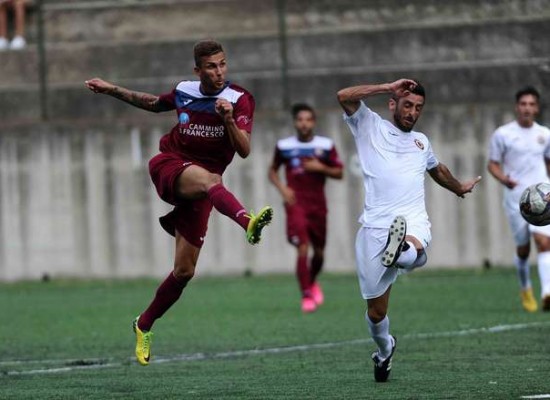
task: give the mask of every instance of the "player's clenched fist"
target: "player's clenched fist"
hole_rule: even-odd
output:
[[[226,123],[232,121],[233,119],[233,107],[232,103],[224,99],[218,99],[215,104],[215,109],[218,114],[223,118]]]
[[[108,93],[112,91],[114,87],[114,85],[110,83],[99,78],[94,78],[89,80],[85,81],[85,85],[91,90],[96,93]]]
[[[417,86],[416,82],[410,79],[400,79],[391,83],[390,84],[390,88],[392,93],[399,97],[404,97],[409,95],[412,90]]]

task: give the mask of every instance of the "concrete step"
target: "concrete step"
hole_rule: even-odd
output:
[[[46,7],[46,29],[49,42],[97,42],[151,40],[166,40],[208,37],[222,30],[227,35],[243,36],[266,31],[273,32],[277,27],[277,15],[273,12],[276,2],[272,0],[262,1],[226,1],[214,0],[174,1],[136,1],[116,2],[110,1],[70,4],[52,4]]]
[[[161,0],[145,1],[127,0],[123,1],[101,1],[48,3],[46,7],[46,27],[48,39],[52,43],[83,41],[90,42],[106,42],[115,41],[195,39],[206,37],[223,37],[274,34],[278,31],[277,0]],[[544,0],[516,0],[498,1],[484,0],[440,1],[410,0],[404,5],[402,0],[346,0],[337,2],[325,0],[294,0],[286,2],[287,23],[290,33],[313,33],[359,29],[388,31],[412,27],[437,27],[470,24],[482,25],[497,21],[505,23],[521,20],[548,18],[550,9]]]
[[[481,26],[460,26],[444,29],[412,29],[396,30],[392,33],[356,31],[338,34],[322,33],[311,35],[293,35],[288,38],[288,54],[289,68],[298,71],[306,71],[312,69],[335,69],[354,66],[367,66],[375,70],[392,65],[458,63],[465,65],[498,60],[525,60],[550,56],[550,32],[550,20],[528,23],[498,24]],[[48,46],[47,58],[48,66],[48,81],[52,84],[79,83],[94,76],[120,82],[135,80],[148,80],[160,78],[174,82],[184,76],[191,76],[193,67],[192,52],[193,41],[172,41],[123,44],[69,44]],[[276,35],[260,38],[233,38],[224,40],[232,73],[277,75],[280,67],[279,44]],[[37,54],[32,47],[25,51],[0,54],[2,61],[0,69],[0,88],[38,83]]]

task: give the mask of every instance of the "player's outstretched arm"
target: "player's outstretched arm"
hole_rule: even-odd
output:
[[[400,79],[391,83],[387,83],[355,86],[346,88],[338,91],[337,96],[339,102],[347,115],[352,115],[357,111],[360,106],[360,101],[365,98],[375,95],[385,93],[391,93],[399,97],[403,97],[409,95],[411,90],[416,86],[416,82],[410,79]]]
[[[123,101],[138,108],[157,113],[160,112],[169,111],[175,109],[171,106],[163,103],[158,96],[151,94],[129,90],[98,78],[95,78],[85,81],[85,86],[95,93],[99,93],[108,95]]]
[[[456,194],[458,196],[464,198],[464,195],[471,192],[480,181],[482,178],[479,176],[473,179],[461,182],[454,177],[448,168],[448,167],[441,163],[439,163],[436,167],[429,170],[428,171],[433,180],[441,186]]]

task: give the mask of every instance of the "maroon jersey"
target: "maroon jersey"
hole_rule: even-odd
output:
[[[200,81],[181,81],[172,92],[160,96],[160,101],[176,110],[179,123],[172,128],[171,132],[162,137],[160,144],[160,151],[180,154],[183,158],[203,167],[213,173],[222,174],[234,157],[235,151],[231,144],[227,129],[222,118],[215,110],[215,103],[218,98],[225,99],[233,104],[234,112],[234,118],[239,129],[245,130],[250,134],[252,129],[255,104],[253,96],[244,89],[236,85],[227,83],[224,89],[214,95],[205,95],[200,91]]]
[[[283,164],[285,165],[287,185],[294,190],[299,203],[325,207],[326,203],[324,189],[326,178],[325,174],[318,173],[306,172],[303,168],[303,159],[316,158],[323,163],[332,167],[342,167],[343,165],[339,158],[332,139],[320,136],[314,136],[312,140],[308,142],[301,142],[294,136],[285,139],[279,140],[275,149],[274,162],[274,166],[277,168]]]

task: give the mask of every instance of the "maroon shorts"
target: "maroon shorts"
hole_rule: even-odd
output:
[[[290,243],[296,246],[309,243],[316,247],[324,247],[326,242],[327,209],[322,207],[306,207],[297,203],[291,206],[285,206],[287,219],[287,236]]]
[[[200,248],[203,244],[207,229],[209,216],[213,206],[210,200],[207,198],[195,200],[178,199],[176,192],[176,182],[179,176],[183,171],[194,163],[183,159],[180,155],[173,153],[160,153],[149,161],[149,170],[151,178],[161,199],[170,204],[175,206],[171,212],[158,219],[163,229],[173,236],[178,232],[192,245]]]

